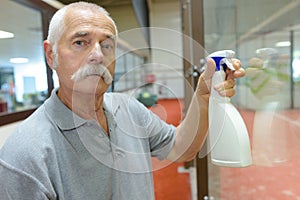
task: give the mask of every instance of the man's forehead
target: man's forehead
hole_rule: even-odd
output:
[[[69,10],[67,11],[65,20],[67,28],[86,27],[98,27],[102,29],[106,32],[111,32],[110,35],[115,35],[116,33],[115,27],[111,19],[108,18],[104,13],[92,11],[91,10],[75,9],[71,10],[73,11]]]

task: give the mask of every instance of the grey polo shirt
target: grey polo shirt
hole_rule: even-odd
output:
[[[141,200],[154,199],[151,159],[152,156],[164,159],[170,151],[175,141],[175,127],[162,121],[155,115],[136,100],[123,94],[107,93],[104,98],[104,107],[108,122],[110,137],[105,134],[103,130],[95,120],[86,120],[79,117],[66,107],[58,98],[54,89],[50,98],[19,126],[17,130],[8,138],[0,152],[0,199],[27,200],[51,199],[70,200]]]

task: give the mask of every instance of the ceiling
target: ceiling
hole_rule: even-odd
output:
[[[0,67],[6,66],[10,66],[14,65],[8,61],[12,57],[25,57],[30,58],[30,62],[34,62],[36,64],[44,62],[43,55],[43,37],[41,20],[41,16],[39,12],[30,8],[23,6],[10,0],[1,0],[0,13],[0,29],[9,32],[14,33],[14,38],[6,39],[0,39]]]
[[[204,8],[205,6],[204,14],[207,20],[205,20],[205,40],[212,48],[216,46],[219,41],[226,41],[225,45],[235,47],[241,43],[251,40],[255,41],[255,38],[265,38],[265,43],[261,45],[270,46],[274,45],[274,41],[282,39],[289,40],[289,30],[299,30],[300,18],[300,0],[227,0],[223,1],[217,0],[204,0]],[[276,37],[274,34],[272,40],[267,40],[268,35],[276,32]],[[233,42],[228,42],[230,39],[226,40],[225,37],[230,38]],[[296,46],[295,48],[299,49],[300,47]],[[206,46],[208,48],[207,43]]]

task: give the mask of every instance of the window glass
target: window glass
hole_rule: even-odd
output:
[[[43,37],[41,13],[38,11],[9,0],[1,0],[0,13],[0,114],[13,112],[33,108],[39,106],[46,98],[48,86],[47,81],[46,67],[44,59],[43,49]]]
[[[123,50],[120,48],[118,48],[117,51],[116,64],[116,68],[114,76],[114,91],[123,92],[128,92],[133,89],[140,84],[142,64],[145,62],[144,61],[141,56],[132,51],[127,51]]]
[[[119,74],[120,73],[124,73],[126,72],[126,68],[124,67],[126,67],[125,60],[124,50],[120,49],[122,48],[117,48],[116,60],[116,64],[115,73]]]
[[[295,48],[294,52],[293,53],[292,72],[293,74],[293,87],[292,91],[294,91],[293,100],[294,105],[296,108],[300,108],[300,103],[299,99],[300,95],[300,49]],[[300,47],[300,29],[293,31],[294,37],[294,46],[296,47]]]
[[[212,164],[209,154],[209,199],[241,199],[245,200],[256,199],[299,199],[300,193],[299,176],[294,171],[300,167],[298,160],[300,152],[299,127],[300,114],[299,109],[300,83],[300,36],[299,32],[300,18],[300,1],[286,0],[226,0],[222,1],[216,0],[204,0],[205,48],[209,53],[224,49],[231,49],[236,52],[236,56],[241,60],[246,71],[246,76],[237,81],[236,94],[231,102],[238,108],[246,124],[251,145],[252,165],[244,168],[233,168],[219,166]]]

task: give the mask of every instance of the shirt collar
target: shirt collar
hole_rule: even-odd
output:
[[[45,102],[45,107],[46,111],[50,117],[56,124],[60,129],[65,130],[69,130],[74,129],[82,125],[88,121],[80,117],[73,112],[66,106],[60,100],[57,95],[57,90],[59,89],[54,89],[51,94],[50,98]]]
[[[57,94],[58,89],[54,89],[51,94],[50,98],[45,102],[45,105],[46,111],[50,117],[60,129],[65,130],[70,130],[75,129],[81,126],[87,122],[88,120],[82,118],[73,112],[65,105],[64,105],[58,97]],[[108,112],[112,114],[112,116],[116,116],[117,111],[120,109],[120,102],[115,97],[114,99],[111,93],[105,93],[104,96],[103,108]]]
[[[106,111],[110,112],[113,116],[116,116],[116,114],[120,108],[121,104],[119,100],[119,98],[113,98],[113,93],[105,93],[104,96],[103,107]]]

